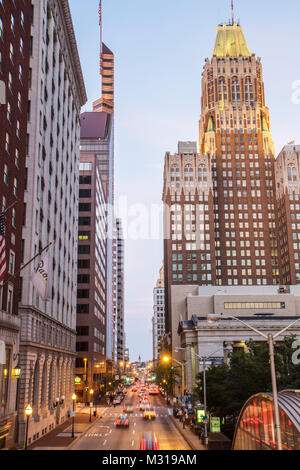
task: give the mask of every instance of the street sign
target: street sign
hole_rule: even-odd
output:
[[[71,416],[74,417],[76,416],[76,412],[74,411],[72,411]]]
[[[202,423],[203,421],[203,419],[205,415],[205,410],[201,409],[197,409],[197,421],[198,423]]]
[[[210,431],[213,432],[220,432],[220,418],[218,417],[211,417],[210,422]]]

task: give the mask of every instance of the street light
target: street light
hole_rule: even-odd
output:
[[[208,439],[207,418],[207,403],[206,382],[206,360],[208,359],[221,350],[223,348],[219,348],[208,356],[200,356],[193,351],[191,350],[196,357],[203,361],[203,384],[204,404],[204,413],[205,419],[204,424],[205,432],[204,437],[205,435],[205,442],[206,450],[208,450]]]
[[[274,340],[289,328],[299,321],[300,317],[296,320],[280,331],[274,335],[270,334],[266,335],[240,319],[234,316],[221,314],[208,314],[207,317],[208,322],[211,323],[215,322],[223,318],[230,318],[235,320],[241,323],[245,326],[253,331],[257,334],[261,336],[268,341],[269,349],[270,363],[272,383],[273,400],[274,404],[275,428],[277,440],[277,444],[278,450],[282,450],[281,428],[280,423],[280,418],[278,400],[278,394],[277,387],[275,366],[274,353]]]
[[[74,438],[74,432],[75,416],[75,407],[76,399],[76,395],[74,392],[72,396],[73,406],[72,423],[72,438]]]
[[[27,450],[28,430],[29,424],[29,419],[32,414],[32,410],[33,411],[30,405],[30,403],[25,409],[25,413],[27,418],[26,427],[25,445],[24,450]]]
[[[90,391],[91,398],[89,399],[91,399],[90,406],[90,417],[89,422],[93,421],[92,420],[92,415],[91,417],[93,402],[93,397],[94,391],[92,388]]]

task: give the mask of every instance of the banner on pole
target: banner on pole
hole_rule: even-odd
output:
[[[45,301],[50,301],[51,297],[52,285],[52,268],[50,252],[52,251],[50,246],[47,251],[42,254],[40,262],[38,266],[32,275],[31,280],[36,290],[38,295]]]

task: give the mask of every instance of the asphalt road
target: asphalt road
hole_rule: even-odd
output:
[[[161,398],[157,395],[149,396],[150,407],[155,410],[157,416],[155,420],[149,421],[143,419],[143,412],[139,410],[138,392],[133,392],[129,389],[127,395],[120,406],[106,408],[102,415],[81,439],[72,447],[72,450],[138,450],[140,447],[140,441],[143,436],[144,432],[151,431],[156,434],[159,446],[159,450],[190,450],[189,446],[175,427],[170,418],[172,410],[165,406]],[[122,412],[125,404],[129,404],[133,405],[133,413],[128,414],[130,423],[129,428],[116,428],[115,423],[117,418]]]

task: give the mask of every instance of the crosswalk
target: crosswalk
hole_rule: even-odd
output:
[[[142,412],[140,413],[128,413],[128,416],[137,417],[142,417],[144,416]],[[122,413],[118,412],[114,412],[116,413],[106,413],[106,417],[108,416],[113,417],[117,417]],[[167,413],[157,413],[156,411],[156,417],[167,417],[170,415]]]

